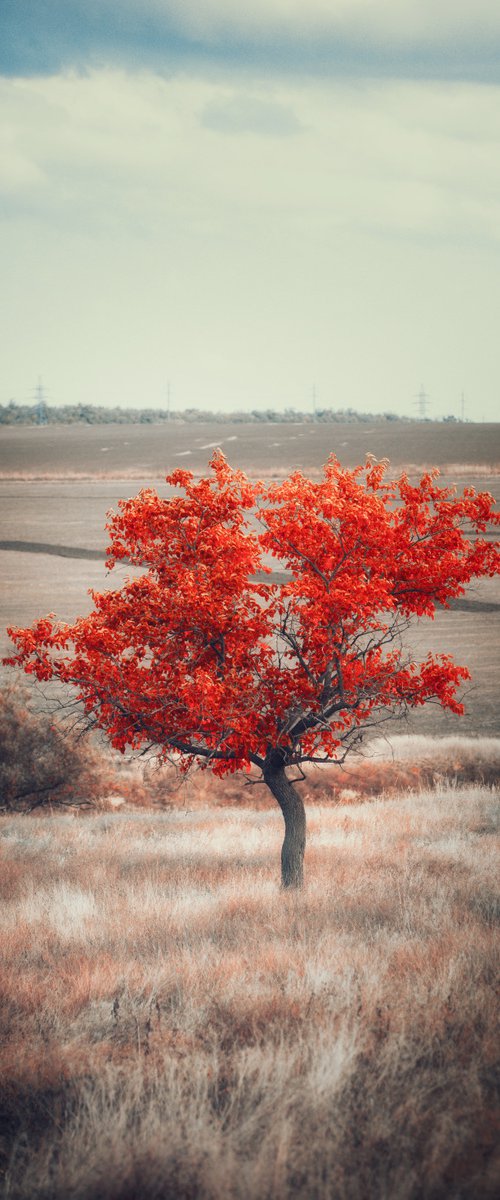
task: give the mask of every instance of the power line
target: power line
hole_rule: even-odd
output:
[[[430,398],[426,392],[423,384],[421,384],[420,391],[416,396],[414,402],[418,407],[418,411],[420,419],[426,420],[427,412]]]
[[[48,424],[47,406],[45,398],[45,394],[41,376],[40,375],[34,395],[37,408],[37,425],[44,425]]]

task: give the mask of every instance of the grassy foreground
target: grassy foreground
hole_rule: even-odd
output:
[[[279,894],[280,813],[233,810],[1,818],[3,943],[2,1024],[7,1035],[2,1052],[3,1195],[11,1200],[223,1200],[302,1198],[306,1200],[402,1200],[493,1197],[499,1189],[498,1109],[495,1105],[495,984],[499,945],[495,940],[498,794],[478,787],[441,789],[342,808],[310,810],[305,891],[299,895]]]

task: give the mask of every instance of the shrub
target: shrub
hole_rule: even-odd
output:
[[[0,808],[6,811],[28,812],[43,806],[82,806],[95,804],[111,787],[116,789],[116,783],[110,774],[107,759],[88,734],[82,734],[68,727],[67,723],[46,711],[36,711],[30,688],[12,682],[4,686],[0,693]]]

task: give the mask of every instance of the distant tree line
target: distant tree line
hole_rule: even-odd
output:
[[[351,423],[411,421],[412,418],[402,417],[390,412],[378,414],[359,412],[351,408],[336,409],[330,408],[318,408],[314,414],[289,407],[282,410],[271,409],[236,410],[229,412],[218,412],[189,408],[182,410],[170,411],[166,409],[109,407],[86,404],[53,406],[36,404],[20,404],[13,401],[6,405],[0,405],[0,425],[80,424],[149,424],[206,422],[211,423],[292,423],[296,422]]]

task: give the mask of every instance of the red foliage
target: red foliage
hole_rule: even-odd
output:
[[[179,470],[166,478],[184,493],[165,500],[149,489],[121,504],[110,520],[109,568],[120,558],[145,568],[144,573],[117,590],[93,595],[94,612],[68,626],[46,617],[29,629],[9,630],[19,652],[7,661],[44,680],[55,677],[76,687],[83,704],[117,748],[154,746],[165,759],[172,753],[185,765],[198,755],[218,774],[262,765],[270,747],[280,747],[284,764],[343,758],[364,730],[407,708],[433,700],[460,714],[457,687],[470,673],[446,655],[430,655],[419,664],[404,653],[401,638],[410,617],[432,617],[436,606],[462,594],[470,579],[499,572],[498,547],[481,534],[500,519],[492,513],[492,496],[467,487],[461,496],[437,483],[438,471],[426,474],[413,486],[406,475],[386,483],[386,463],[369,462],[350,471],[331,458],[320,481],[310,481],[299,472],[268,488],[231,469],[219,451],[211,461],[213,476],[196,481],[190,472]],[[291,574],[286,583],[258,582],[254,576],[264,571],[263,552],[271,553]]]

